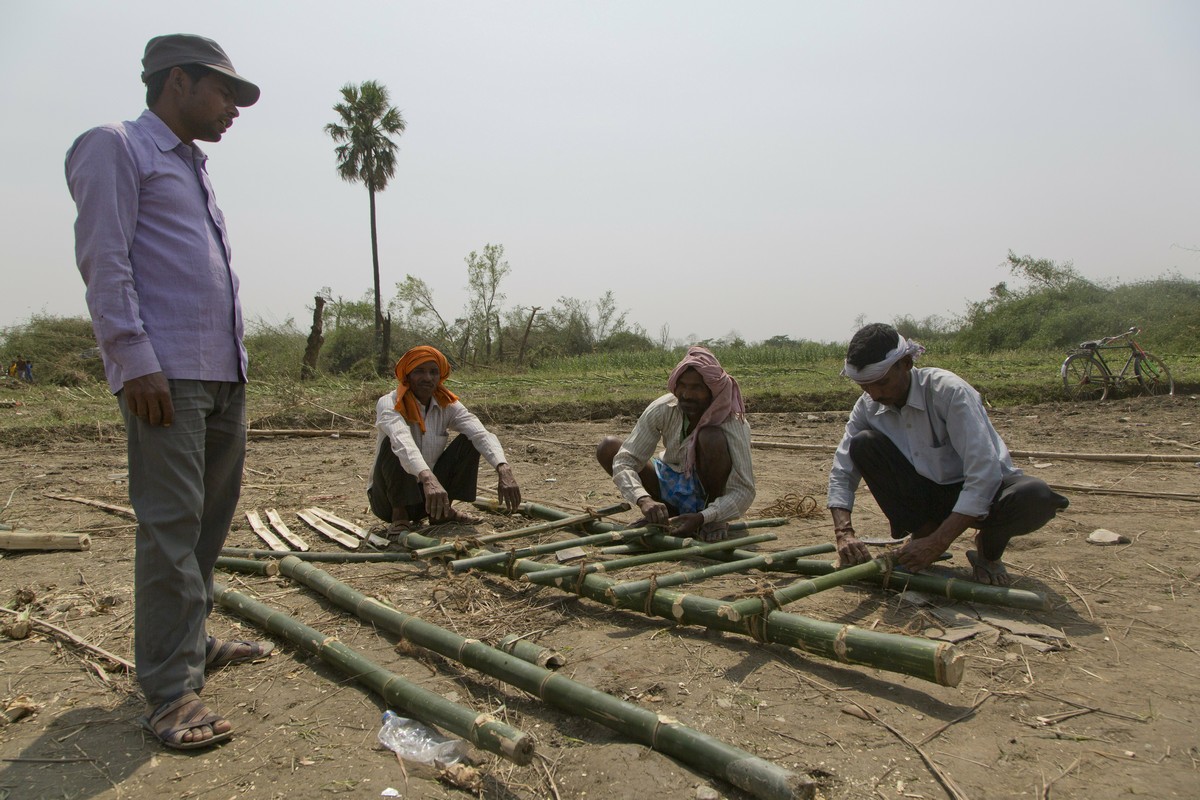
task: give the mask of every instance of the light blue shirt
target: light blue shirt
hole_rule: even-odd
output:
[[[861,476],[848,454],[850,438],[862,430],[873,429],[886,435],[921,475],[941,485],[963,482],[964,486],[952,511],[974,517],[986,516],[1003,478],[1022,473],[1013,464],[1007,447],[991,424],[978,392],[954,373],[936,368],[913,368],[907,402],[900,409],[873,401],[866,392],[859,398],[850,414],[843,438],[836,451],[829,481],[828,507],[851,509]]]
[[[77,139],[66,155],[66,179],[78,212],[75,226],[77,263],[87,288],[86,296],[111,391],[119,392],[126,381],[161,371],[169,379],[245,382],[247,362],[237,278],[230,266],[231,255],[225,223],[204,167],[207,157],[196,145],[186,145],[152,112],[147,110],[136,120],[93,128]]]

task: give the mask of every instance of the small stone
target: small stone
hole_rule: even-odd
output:
[[[1121,544],[1129,544],[1131,540],[1124,536],[1115,533],[1106,529],[1096,529],[1087,537],[1087,541],[1092,544],[1103,546],[1109,546]]]
[[[695,795],[696,800],[717,800],[720,796],[718,792],[710,786],[704,785],[697,787]]]

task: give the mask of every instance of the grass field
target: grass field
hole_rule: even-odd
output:
[[[448,385],[482,418],[489,422],[514,423],[605,419],[620,415],[636,415],[649,401],[665,391],[666,378],[678,354],[653,352],[569,359],[522,371],[480,368],[454,372]],[[855,386],[838,374],[842,364],[829,347],[775,354],[761,348],[717,353],[726,367],[738,380],[751,412],[763,412],[848,409],[859,394]],[[106,386],[99,383],[68,387],[28,385],[7,378],[0,386],[0,440],[15,445],[48,437],[92,439],[123,435],[116,407]],[[360,429],[372,426],[375,399],[390,388],[390,382],[381,379],[364,382],[327,378],[305,383],[276,379],[255,379],[249,386],[249,418],[251,427],[274,428]],[[1022,351],[988,355],[926,355],[921,364],[949,369],[969,379],[994,406],[1065,400],[1058,369],[1063,353]],[[1175,380],[1177,395],[1199,392],[1200,357],[1164,353]],[[1136,392],[1136,387],[1127,387],[1109,399]]]

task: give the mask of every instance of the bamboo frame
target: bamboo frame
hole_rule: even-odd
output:
[[[625,502],[577,515],[564,517],[513,530],[471,538],[468,542],[480,544],[519,538],[567,528],[573,525],[591,522],[602,517],[628,510],[630,506]],[[463,540],[457,540],[453,542],[444,542],[434,546],[414,550],[415,557],[421,558],[457,550],[463,546]],[[485,502],[485,506],[488,510],[499,511],[499,503],[492,504]],[[519,507],[520,512],[534,504],[522,503]],[[478,500],[475,505],[480,506]]]
[[[314,655],[383,697],[387,704],[403,710],[405,714],[424,723],[437,726],[467,740],[481,749],[501,756],[519,765],[528,765],[534,754],[534,740],[529,735],[486,714],[458,705],[395,674],[384,669],[331,636],[327,636],[279,611],[217,583],[214,587],[215,600],[224,608],[289,641],[299,649]],[[284,558],[290,564],[304,564],[291,555]]]
[[[288,556],[280,563],[284,574],[316,591],[363,620],[483,673],[500,679],[570,713],[590,719],[710,775],[714,775],[764,800],[791,800],[814,797],[816,786],[805,778],[680,723],[536,665],[518,660],[481,642],[464,637],[371,599],[318,569]]]

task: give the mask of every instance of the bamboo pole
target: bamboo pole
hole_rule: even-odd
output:
[[[552,567],[536,572],[526,572],[521,575],[521,580],[546,585],[551,584],[562,587],[564,578],[588,575],[597,572],[611,572],[636,566],[665,561],[676,561],[684,558],[703,555],[720,550],[730,550],[742,545],[774,540],[778,538],[773,534],[760,534],[752,536],[705,544],[694,545],[672,550],[665,550],[603,562],[595,562],[577,567]]]
[[[764,622],[760,619],[735,622],[720,617],[716,612],[721,602],[665,589],[615,602],[605,594],[614,581],[600,575],[585,575],[580,584],[572,577],[564,578],[564,588],[596,601],[638,611],[686,625],[696,625],[750,636],[758,640],[792,647],[842,663],[861,664],[884,670],[906,674],[946,686],[956,686],[961,680],[965,665],[961,653],[952,644],[860,629],[855,626],[824,622],[786,612],[772,613]],[[514,571],[522,574],[548,570],[548,566],[526,559],[514,562]],[[406,540],[416,547],[426,546],[435,540],[410,532]],[[503,574],[504,568],[493,566],[487,570]]]
[[[458,705],[395,674],[384,669],[331,636],[327,636],[281,612],[217,583],[214,588],[215,599],[223,607],[255,623],[270,632],[286,638],[300,649],[314,655],[382,696],[387,704],[403,710],[405,714],[424,723],[437,726],[467,740],[481,749],[504,757],[520,765],[528,765],[534,754],[534,739],[487,714]],[[284,558],[290,564],[306,565],[290,556]]]
[[[278,575],[279,569],[277,561],[271,560],[258,560],[246,558],[219,556],[215,562],[215,566],[229,571],[272,577]]]
[[[66,550],[83,551],[90,550],[91,542],[89,535],[84,533],[37,532],[16,531],[0,531],[0,549],[7,550]]]
[[[1200,495],[1193,493],[1143,491],[1124,489],[1093,487],[1080,485],[1048,483],[1049,488],[1059,491],[1076,492],[1088,494],[1125,496],[1154,499],[1167,499],[1200,502]]]
[[[53,499],[79,503],[96,507],[112,512],[135,518],[135,513],[132,508],[121,506],[77,496],[62,495],[48,492],[44,492],[43,496]]]
[[[910,573],[899,568],[894,568],[888,572],[868,578],[869,581],[898,592],[911,589],[954,600],[977,602],[1036,611],[1047,611],[1052,608],[1049,599],[1043,594],[1026,590],[977,583],[966,579],[951,578],[925,573]],[[826,561],[797,559],[788,570],[811,576],[827,575],[837,570],[835,565]]]
[[[339,552],[308,552],[293,552],[289,554],[302,560],[312,562],[337,563],[412,562],[414,557],[409,552],[365,552],[361,553]],[[231,547],[224,547],[221,551],[222,556],[262,559],[278,558],[281,554],[270,550]]]
[[[472,538],[466,541],[481,544],[529,536],[559,530],[576,524],[587,523],[602,517],[628,510],[630,506],[625,502],[577,515],[564,517],[522,528]],[[421,558],[457,550],[464,545],[462,540],[451,541],[414,551],[414,555]],[[475,506],[498,512],[501,508],[498,502],[494,504],[486,502],[482,505],[477,500]],[[519,510],[534,504],[522,503]]]
[[[247,429],[247,438],[293,437],[322,438],[368,438],[375,435],[375,430],[324,430],[302,429]]]
[[[504,563],[514,559],[546,554],[583,545],[592,545],[604,542],[625,541],[654,533],[651,528],[636,528],[610,532],[528,546],[507,551],[491,553],[450,561],[449,565],[454,572],[460,572],[489,565]]]
[[[833,545],[822,544],[754,556],[679,572],[647,579],[617,584],[610,587],[606,593],[610,598],[619,600],[645,593],[653,587],[662,588],[679,585],[721,575],[742,572],[756,568],[766,568],[805,556],[823,553],[833,549]]]
[[[527,640],[516,634],[507,634],[496,643],[496,648],[529,663],[546,668],[557,668],[565,665],[566,658],[556,651],[550,648],[543,647]]]
[[[766,527],[778,527],[787,524],[788,518],[775,517],[735,522],[730,523],[727,529],[731,532],[735,532]],[[637,542],[633,543],[602,548],[600,552],[607,555],[623,555],[643,553],[650,549]],[[683,542],[683,538],[673,537],[679,542]],[[755,555],[744,550],[748,554],[744,557]],[[832,544],[829,552],[833,551]]]
[[[464,637],[371,599],[318,569],[287,556],[281,564],[284,574],[319,592],[328,599],[367,622],[401,636],[410,641],[519,688],[563,710],[590,719],[710,775],[714,775],[758,797],[783,800],[814,797],[815,786],[805,778],[673,720],[570,679],[565,676],[512,657],[481,642]]]
[[[770,594],[771,602],[767,603],[763,597],[753,597],[727,604],[719,608],[717,614],[733,621],[737,621],[772,611],[796,600],[827,589],[875,576],[890,570],[893,560],[892,556],[884,555],[865,563],[844,568],[820,577],[802,579]]]

